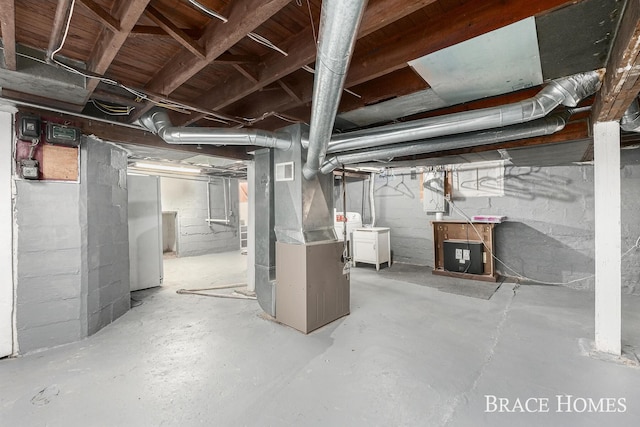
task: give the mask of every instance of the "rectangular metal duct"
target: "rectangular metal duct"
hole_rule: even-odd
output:
[[[255,194],[255,290],[258,302],[263,310],[271,316],[275,316],[275,245],[274,222],[273,173],[273,150],[267,149],[256,150],[254,159],[255,165],[254,184]]]
[[[285,129],[291,133],[294,142],[289,150],[274,150],[274,169],[280,169],[282,174],[277,173],[274,184],[275,194],[275,231],[277,240],[282,243],[301,244],[324,241],[335,241],[336,237],[333,225],[333,175],[318,175],[308,180],[303,177],[302,167],[306,159],[306,154],[303,150],[300,143],[301,135],[301,125],[295,125]]]

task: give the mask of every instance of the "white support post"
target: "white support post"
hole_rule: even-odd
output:
[[[247,287],[250,292],[255,292],[255,218],[256,214],[255,209],[255,166],[254,162],[248,162],[247,166],[248,208],[247,246]]]
[[[13,274],[13,240],[12,181],[13,117],[12,113],[0,110],[0,357],[11,355],[14,351],[13,344],[14,337],[13,330],[14,287]]]
[[[594,124],[594,170],[595,222],[595,344],[596,350],[616,355],[621,355],[621,201],[620,178],[620,130],[618,122],[600,122]]]

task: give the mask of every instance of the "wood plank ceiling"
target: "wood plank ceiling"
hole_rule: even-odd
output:
[[[151,108],[168,108],[174,124],[213,127],[252,127],[273,130],[298,122],[308,123],[310,117],[316,44],[322,0],[91,0],[0,0],[0,16],[3,47],[3,68],[20,74],[21,46],[48,58],[52,68],[62,66],[51,61],[51,56],[87,75],[85,96],[73,103],[62,103],[48,95],[29,93],[28,89],[3,87],[2,97],[38,103],[44,107],[53,107],[130,124]],[[539,39],[554,31],[547,18],[561,11],[572,17],[574,9],[602,15],[592,19],[609,24],[604,40],[589,40],[591,30],[579,21],[563,23],[588,36],[556,46],[557,51],[540,53],[567,62],[565,70],[574,64],[595,64],[578,59],[600,55],[599,67],[608,67],[603,93],[596,96],[595,119],[618,120],[640,88],[637,80],[639,19],[638,3],[631,1],[616,37],[616,30],[625,9],[625,0],[369,0],[360,28],[339,111],[342,113],[427,89],[429,85],[407,63],[412,60],[530,17],[537,18]],[[512,143],[516,147],[589,138],[589,113],[576,116],[572,125],[554,136]],[[399,119],[403,120],[511,102],[530,96],[534,88]],[[208,147],[206,153],[245,160],[251,147]],[[163,145],[148,134],[130,129],[118,132],[118,137],[153,146]],[[219,18],[202,11],[199,5],[218,14]],[[595,101],[591,98],[582,104],[590,106]],[[563,76],[545,75],[545,79]]]

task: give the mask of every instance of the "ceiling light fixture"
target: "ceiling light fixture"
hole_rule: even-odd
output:
[[[178,166],[158,164],[149,163],[141,162],[137,162],[133,164],[135,168],[159,171],[186,173],[198,174],[202,172],[200,168],[185,166]]]
[[[207,15],[211,17],[216,18],[220,20],[225,23],[228,22],[228,19],[209,8],[205,6],[194,0],[188,0],[189,3],[202,12]]]

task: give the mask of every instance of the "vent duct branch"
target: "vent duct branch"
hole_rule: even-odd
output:
[[[307,161],[303,167],[303,175],[308,180],[312,179],[317,173],[326,155],[349,64],[354,48],[357,33],[367,2],[366,0],[324,0],[322,5],[318,52],[316,62]]]
[[[560,104],[570,107],[576,107],[580,101],[596,92],[600,86],[604,70],[598,70],[573,75],[552,81],[533,97],[519,102],[496,107],[474,110],[383,126],[335,135],[329,143],[327,153],[334,153],[415,141],[444,136],[484,130],[529,122],[546,116]],[[303,145],[309,143],[303,140]]]
[[[173,127],[167,112],[160,110],[152,110],[141,117],[140,122],[145,128],[156,134],[166,142],[170,144],[194,144],[217,145],[234,145],[255,146],[288,150],[292,145],[292,138],[288,133],[272,132],[255,129],[204,128],[200,127]]]
[[[336,155],[324,163],[321,168],[322,174],[327,174],[344,165],[348,165],[379,160],[390,160],[396,157],[400,157],[431,153],[442,151],[486,145],[553,134],[563,129],[569,117],[569,113],[562,115],[554,115],[526,123],[509,126],[502,128],[441,137],[425,140],[392,145],[358,152],[348,152]]]

